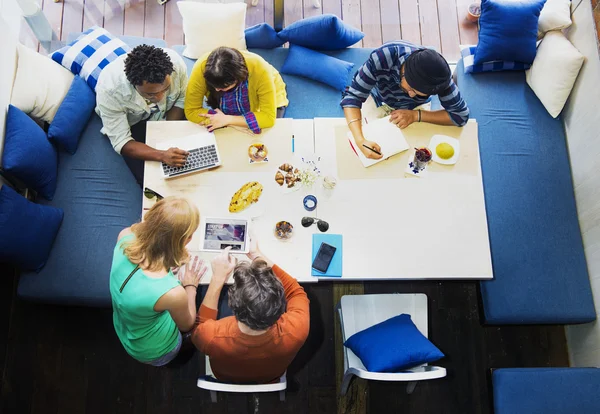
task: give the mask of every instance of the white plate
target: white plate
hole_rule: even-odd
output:
[[[432,160],[440,164],[449,165],[455,164],[458,160],[460,152],[460,142],[456,139],[448,136],[442,135],[434,135],[431,139],[428,147],[432,153]],[[443,159],[438,156],[436,152],[436,147],[442,143],[447,143],[454,148],[454,154],[451,158],[447,159]]]

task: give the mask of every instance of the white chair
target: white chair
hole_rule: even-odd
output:
[[[337,306],[341,324],[343,341],[356,333],[388,319],[403,313],[411,315],[411,319],[422,334],[427,337],[428,333],[427,324],[427,296],[423,294],[375,294],[371,295],[344,295]],[[342,345],[344,353],[344,375],[341,390],[341,395],[345,395],[353,375],[369,380],[388,381],[407,381],[407,393],[412,393],[418,381],[441,378],[446,376],[446,369],[442,367],[423,365],[397,373],[387,373],[371,372],[367,370],[359,358],[349,349]]]
[[[286,373],[284,372],[278,383],[249,385],[241,384],[235,384],[209,381],[200,376],[197,381],[197,386],[202,389],[209,390],[211,397],[211,401],[216,404],[217,400],[217,392],[253,393],[266,392],[279,392],[280,396],[280,401],[285,401],[285,391],[287,386]],[[210,364],[209,357],[205,356],[205,370],[206,376],[210,376],[214,377]]]

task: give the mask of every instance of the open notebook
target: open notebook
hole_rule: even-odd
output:
[[[348,132],[348,138],[351,146],[365,167],[369,167],[382,161],[392,156],[409,149],[409,146],[401,130],[393,124],[389,122],[389,116],[371,122],[363,126],[363,134],[367,140],[375,142],[381,147],[381,152],[384,156],[380,159],[369,159],[364,155],[355,142],[351,132]]]

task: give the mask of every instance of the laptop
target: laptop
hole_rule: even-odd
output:
[[[186,163],[183,167],[175,167],[162,163],[162,168],[163,178],[171,178],[183,176],[188,174],[213,168],[221,165],[221,161],[214,133],[205,131],[195,134],[163,142],[156,149],[166,150],[172,147],[176,147],[185,150],[189,152]]]

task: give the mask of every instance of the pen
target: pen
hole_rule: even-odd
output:
[[[383,155],[381,153],[374,149],[368,146],[363,144],[362,146],[374,152],[379,155]]]
[[[292,153],[296,152],[295,151],[295,137],[296,136],[292,135]]]

